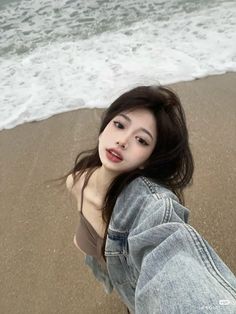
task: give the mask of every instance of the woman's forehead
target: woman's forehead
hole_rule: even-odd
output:
[[[144,123],[154,127],[156,124],[156,119],[154,115],[150,110],[143,108],[139,108],[131,111],[123,111],[117,114],[117,116],[120,116],[127,120],[129,122],[133,122],[137,121],[140,123]]]

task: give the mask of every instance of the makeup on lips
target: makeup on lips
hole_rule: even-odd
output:
[[[111,151],[107,150],[106,151],[106,155],[109,160],[117,163],[122,161],[122,159],[115,155],[115,153]]]

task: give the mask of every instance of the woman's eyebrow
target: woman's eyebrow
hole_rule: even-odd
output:
[[[149,135],[152,139],[153,141],[153,136],[152,135],[149,131],[144,128],[141,127],[140,130],[144,131],[145,133]],[[123,117],[129,122],[133,121],[126,115],[121,113],[119,114],[118,115],[118,116],[122,116]]]

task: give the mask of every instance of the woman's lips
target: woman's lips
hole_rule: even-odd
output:
[[[106,151],[106,155],[109,160],[113,162],[118,163],[122,161],[121,159],[111,153],[107,150]]]

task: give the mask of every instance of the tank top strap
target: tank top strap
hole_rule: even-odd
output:
[[[82,215],[83,213],[82,212],[83,198],[83,191],[85,187],[86,186],[83,186],[81,192],[81,198],[80,211]]]
[[[89,179],[92,174],[96,169],[96,168],[92,171],[91,172],[89,176],[85,181],[81,190],[81,198],[80,211],[83,216],[82,208],[83,206],[83,193],[84,189],[87,185]]]

